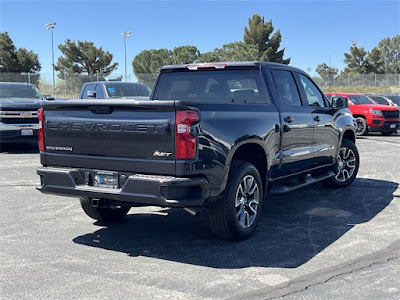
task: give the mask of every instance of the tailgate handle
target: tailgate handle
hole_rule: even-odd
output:
[[[99,105],[101,106],[88,106],[89,110],[94,113],[97,114],[108,114],[112,113],[112,108],[109,106],[103,105]]]

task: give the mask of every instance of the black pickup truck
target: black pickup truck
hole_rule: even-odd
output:
[[[0,82],[0,147],[7,143],[11,143],[33,141],[37,142],[37,136],[39,128],[38,111],[42,104],[43,100],[42,96],[35,86],[26,83]]]
[[[78,197],[86,214],[94,219],[112,221],[123,218],[131,207],[144,206],[180,207],[193,214],[204,208],[209,210],[212,231],[220,238],[241,240],[250,236],[257,224],[262,206],[267,195],[287,192],[320,181],[334,188],[346,187],[355,179],[359,166],[359,155],[356,147],[354,122],[345,102],[338,98],[329,103],[319,88],[305,72],[285,65],[261,62],[236,62],[165,66],[161,70],[149,101],[119,100],[74,100],[63,103],[45,103],[39,114],[42,126],[39,133],[40,155],[42,166],[37,171],[42,183],[36,188],[44,193]]]

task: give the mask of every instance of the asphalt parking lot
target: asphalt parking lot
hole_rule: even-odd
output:
[[[206,299],[210,298],[263,299],[283,298],[292,299],[400,299],[400,134],[389,137],[377,135],[363,137],[357,140],[361,158],[361,164],[358,177],[351,187],[340,190],[331,190],[319,184],[279,196],[269,197],[256,232],[250,239],[242,242],[227,242],[216,239],[211,235],[206,212],[195,218],[181,210],[155,207],[133,209],[122,222],[111,225],[95,222],[84,214],[77,199],[40,194],[34,187],[40,181],[34,170],[39,166],[39,155],[34,146],[10,146],[0,154],[0,195],[1,200],[0,237],[0,299]]]

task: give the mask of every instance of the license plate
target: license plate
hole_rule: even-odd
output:
[[[391,123],[390,128],[396,128],[396,124],[392,124]]]
[[[105,171],[95,171],[94,173],[93,182],[93,186],[100,187],[116,189],[118,188],[118,174],[117,172]]]
[[[21,136],[33,136],[33,129],[21,129]]]

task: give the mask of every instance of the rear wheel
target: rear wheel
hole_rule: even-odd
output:
[[[93,206],[92,198],[82,197],[80,200],[81,205],[85,213],[90,217],[96,220],[103,221],[117,221],[121,219],[126,216],[130,209],[130,207],[124,207],[107,204],[103,207],[97,207]]]
[[[361,117],[357,117],[356,120],[357,126],[356,135],[360,136],[368,134],[368,126],[365,118]]]
[[[355,179],[357,175],[360,163],[358,150],[355,144],[351,140],[344,139],[343,141],[337,157],[337,164],[335,174],[336,175],[323,182],[333,188],[342,188],[347,186],[351,184]]]
[[[263,199],[263,191],[262,182],[259,173],[252,163],[234,161],[232,165],[223,199],[210,207],[211,221],[211,227],[215,235],[222,239],[231,240],[242,240],[248,238],[252,233],[257,225],[261,210]]]

